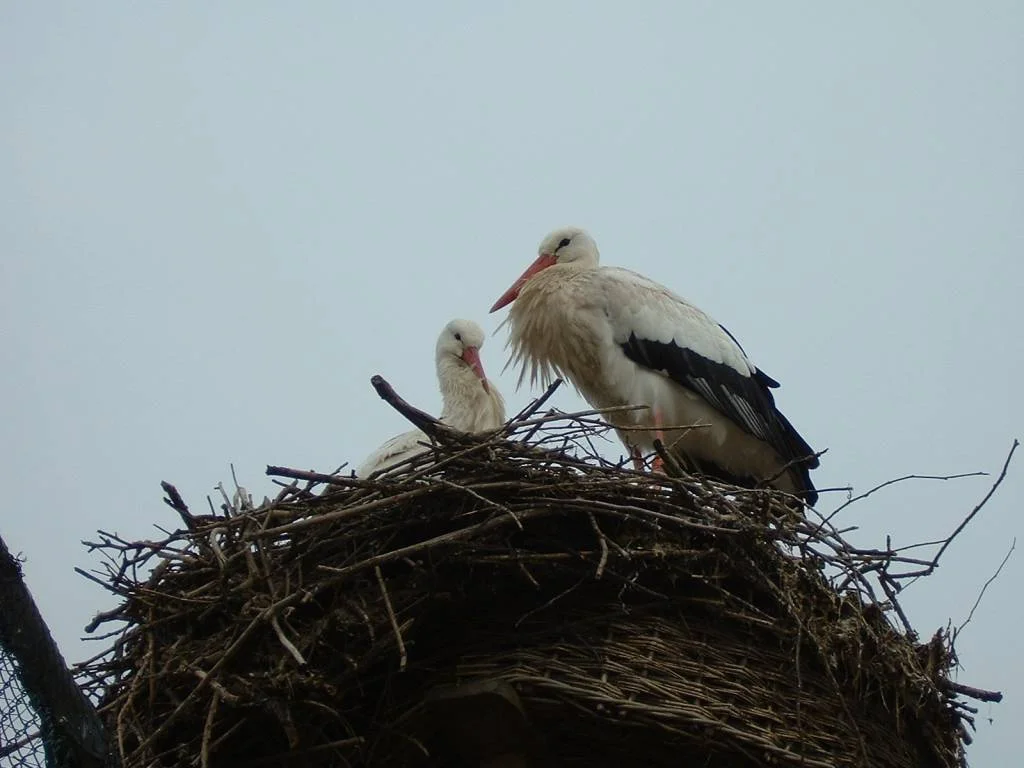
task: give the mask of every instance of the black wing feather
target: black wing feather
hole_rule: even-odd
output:
[[[794,469],[802,472],[807,489],[813,489],[807,471],[820,465],[810,447],[776,406],[770,389],[780,386],[775,380],[758,370],[752,375],[746,375],[723,363],[718,363],[672,341],[667,343],[638,338],[635,333],[621,346],[627,357],[637,364],[653,370],[664,372],[674,381],[699,395],[715,408],[750,434],[770,444],[786,462],[807,459]],[[723,331],[735,342],[731,334],[723,327]]]

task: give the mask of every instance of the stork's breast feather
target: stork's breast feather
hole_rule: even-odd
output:
[[[600,294],[590,285],[589,274],[553,267],[539,274],[526,285],[514,304],[509,319],[511,325],[509,341],[513,353],[512,361],[522,365],[520,384],[527,377],[534,383],[546,383],[555,375],[565,375],[579,387],[579,380],[598,373],[601,361],[601,341],[611,339],[607,316]]]

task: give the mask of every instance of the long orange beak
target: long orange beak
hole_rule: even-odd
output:
[[[479,352],[478,348],[470,346],[465,348],[461,357],[463,361],[467,363],[473,371],[480,379],[485,390],[489,392],[489,385],[479,356]]]
[[[495,303],[490,310],[492,313],[514,301],[518,296],[523,286],[529,279],[542,270],[554,265],[558,261],[554,255],[542,253],[524,272],[515,282]]]

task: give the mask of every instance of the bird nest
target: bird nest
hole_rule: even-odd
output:
[[[700,478],[640,473],[600,460],[592,444],[607,428],[593,413],[539,415],[543,397],[500,433],[476,438],[452,433],[408,407],[378,378],[378,391],[433,436],[434,448],[382,480],[270,468],[267,473],[292,480],[276,499],[254,507],[243,491],[210,515],[193,514],[172,485],[163,486],[185,526],[157,541],[129,541],[105,532],[94,544],[107,558],[95,579],[121,597],[119,606],[92,623],[120,622],[109,650],[81,666],[79,676],[99,707],[123,766],[279,766],[672,765],[731,766],[960,766],[973,712],[961,697],[998,698],[949,679],[955,659],[949,634],[941,631],[923,643],[910,629],[895,597],[901,580],[930,567],[894,552],[856,549],[831,525],[776,491],[739,489]]]

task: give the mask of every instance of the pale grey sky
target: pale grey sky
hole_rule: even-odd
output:
[[[196,507],[234,462],[242,482],[258,495],[271,492],[266,463],[328,470],[359,459],[407,424],[377,399],[367,380],[380,372],[412,403],[437,408],[432,346],[446,320],[465,315],[492,331],[501,319],[486,310],[530,260],[546,231],[571,223],[591,230],[606,262],[639,270],[692,300],[732,330],[758,365],[783,383],[777,402],[813,446],[830,449],[814,478],[820,487],[852,484],[861,491],[901,474],[998,470],[1013,437],[1023,437],[1024,135],[1024,6],[1016,2],[818,4],[548,3],[0,3],[0,236],[4,244],[0,309],[2,536],[25,556],[28,581],[69,661],[91,655],[80,628],[111,601],[71,569],[97,564],[78,542],[102,528],[141,538],[176,520],[160,500],[159,480],[171,480]],[[1024,675],[1020,657],[1022,565],[1018,552],[992,587],[959,641],[963,683],[1004,689],[1005,703],[981,708],[973,765],[1005,765],[1018,754]],[[1024,467],[1018,461],[1002,491],[948,553],[938,574],[906,591],[903,604],[923,634],[962,620],[1023,525]],[[891,487],[843,513],[867,544],[906,544],[945,537],[986,491],[990,478]],[[482,350],[493,377],[504,363],[503,332]],[[498,377],[512,411],[529,401],[508,373]],[[554,404],[570,409],[580,402],[564,390]],[[819,507],[833,509],[845,496],[826,493]]]

